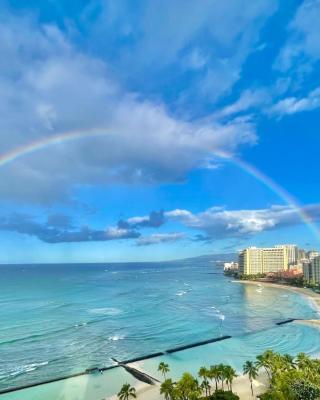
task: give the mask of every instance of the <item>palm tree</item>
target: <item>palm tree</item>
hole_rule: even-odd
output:
[[[206,367],[202,367],[199,369],[198,376],[203,379],[203,389],[205,389],[206,396],[208,396],[208,391],[210,396],[210,386],[208,380],[210,373],[210,372]]]
[[[163,362],[160,362],[159,366],[158,367],[158,372],[159,370],[162,374],[165,380],[166,380],[166,372],[167,374],[170,370],[169,365]]]
[[[289,354],[284,354],[283,357],[284,360],[288,365],[289,366],[293,368],[295,368],[294,359],[294,357]]]
[[[225,374],[226,380],[229,390],[233,391],[232,390],[232,385],[233,379],[237,377],[236,371],[231,366],[227,365],[226,367],[225,365]]]
[[[224,390],[224,382],[226,379],[226,373],[225,366],[224,364],[220,364],[218,365],[219,371],[219,378],[221,381],[222,386],[222,390]]]
[[[210,397],[210,385],[208,381],[207,380],[203,380],[203,381],[200,386],[203,391],[205,391],[205,394],[206,398],[208,397],[208,393]]]
[[[305,368],[307,369],[310,365],[310,361],[311,361],[309,357],[306,353],[301,352],[297,355],[296,359],[296,363],[299,369]]]
[[[131,398],[136,398],[136,389],[129,384],[127,383],[123,385],[117,396],[119,400],[128,400]]]
[[[173,398],[174,386],[172,379],[167,379],[161,384],[160,389],[160,394],[163,394],[165,398],[165,400],[170,400]]]
[[[190,374],[188,373],[184,373],[182,377],[176,384],[176,389],[175,393],[177,394],[177,399],[181,400],[185,400],[198,399],[201,394],[201,389],[198,384],[197,380]]]
[[[215,390],[217,390],[218,386],[218,382],[220,378],[220,369],[218,365],[212,365],[214,366],[210,366],[209,374],[209,378],[212,380],[213,378],[215,381]]]
[[[250,381],[252,396],[254,396],[253,389],[252,381],[257,377],[258,373],[258,369],[255,363],[251,361],[246,361],[244,365],[243,366],[243,373],[248,375]]]

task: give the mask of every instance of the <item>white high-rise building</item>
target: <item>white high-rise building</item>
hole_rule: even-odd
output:
[[[310,250],[312,251],[307,252],[307,256],[310,261],[312,261],[314,258],[319,256],[319,252],[315,250]]]
[[[304,278],[310,283],[316,283],[320,284],[320,256],[316,256],[318,257],[313,258],[311,262],[307,263],[304,263],[303,268]]]
[[[261,273],[278,272],[288,270],[288,253],[286,247],[282,246],[277,247],[265,248],[252,247],[242,250],[239,254],[239,273],[242,275],[253,275]]]

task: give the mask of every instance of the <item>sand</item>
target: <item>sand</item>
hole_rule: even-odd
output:
[[[233,282],[238,283],[240,283],[257,285],[261,285],[267,287],[275,287],[279,288],[296,292],[308,298],[308,299],[313,305],[316,310],[320,313],[320,294],[313,291],[311,289],[305,288],[296,287],[283,284],[280,284],[271,282],[255,281],[238,280]]]
[[[268,383],[265,372],[261,372],[258,376],[256,380],[253,381],[253,386],[254,396],[252,397],[251,391],[250,382],[247,376],[242,375],[236,378],[233,383],[233,392],[239,395],[241,400],[256,399],[256,395],[260,394],[266,391],[268,387]],[[143,384],[136,387],[138,400],[164,400],[164,396],[160,395],[160,385],[156,385],[152,386]],[[115,396],[111,397],[105,400],[115,400],[118,398]]]

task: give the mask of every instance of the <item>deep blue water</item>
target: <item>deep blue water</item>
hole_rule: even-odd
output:
[[[314,318],[317,314],[310,304],[298,294],[276,288],[266,288],[260,289],[255,286],[235,283],[223,275],[221,268],[209,260],[201,260],[192,262],[142,263],[111,264],[0,266],[0,388],[15,386],[42,380],[80,371],[93,366],[107,366],[112,364],[111,357],[123,360],[167,349],[176,346],[227,334],[241,338],[249,332],[260,331],[273,327],[275,323],[288,318]]]

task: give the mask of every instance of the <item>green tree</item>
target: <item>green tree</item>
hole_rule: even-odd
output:
[[[210,390],[211,388],[209,382],[207,380],[203,380],[200,386],[201,390],[206,392],[205,393],[206,397],[210,396],[211,395]]]
[[[210,386],[208,380],[210,376],[210,369],[209,371],[206,367],[202,367],[199,369],[198,376],[203,379],[203,381],[201,385],[202,389],[205,390],[206,396],[210,395]]]
[[[127,383],[123,385],[117,396],[118,396],[119,400],[128,400],[131,398],[136,398],[136,389],[129,384]]]
[[[235,369],[228,365],[226,365],[224,369],[225,369],[225,376],[228,387],[229,390],[232,391],[232,384],[235,377],[236,379],[237,375]]]
[[[169,365],[163,362],[160,362],[158,368],[158,372],[159,370],[162,374],[164,378],[165,380],[166,378],[166,372],[167,374],[170,370]]]
[[[163,394],[165,398],[165,400],[172,400],[174,395],[174,384],[172,380],[173,379],[167,379],[161,384],[160,389],[160,394]]]
[[[238,400],[240,399],[238,395],[234,394],[232,391],[228,391],[218,390],[210,397],[210,400]]]
[[[210,365],[209,376],[210,379],[215,381],[215,390],[219,389],[218,388],[218,382],[220,378],[220,369],[218,365],[212,365],[211,367]]]
[[[291,384],[291,388],[292,392],[294,395],[294,399],[299,400],[314,400],[319,399],[320,395],[320,388],[314,384],[304,380],[296,380]]]
[[[289,354],[284,354],[282,357],[284,361],[287,365],[288,370],[289,369],[291,368],[295,368],[295,366],[294,357]]]
[[[257,356],[257,361],[256,363],[258,368],[264,368],[268,376],[269,381],[271,382],[272,373],[274,358],[275,353],[271,350],[267,350],[262,354]]]
[[[243,373],[249,377],[252,395],[253,397],[254,395],[253,390],[253,386],[252,382],[258,375],[258,371],[257,367],[255,363],[251,361],[246,361],[244,365],[243,366]]]
[[[299,369],[305,369],[309,370],[311,368],[312,364],[312,362],[308,355],[302,352],[301,352],[297,355],[296,359],[296,363]]]
[[[184,373],[182,377],[176,384],[174,394],[176,399],[179,400],[195,400],[199,398],[201,394],[201,389],[199,386],[198,382],[191,374],[186,372],[187,373]]]
[[[226,379],[226,366],[223,364],[219,364],[218,367],[220,372],[219,375],[219,379],[221,380],[222,390],[224,390],[224,382]]]

